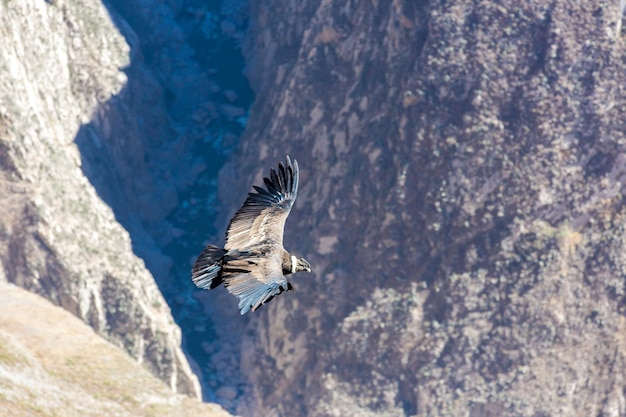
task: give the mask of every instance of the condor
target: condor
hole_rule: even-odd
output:
[[[291,255],[283,246],[283,236],[285,223],[297,196],[299,173],[298,163],[287,156],[285,165],[279,163],[277,171],[270,169],[270,178],[264,178],[265,188],[253,186],[255,192],[250,192],[243,205],[230,221],[226,234],[224,249],[208,244],[196,260],[192,272],[192,280],[198,288],[213,289],[223,283],[229,292],[239,299],[239,307],[241,315],[258,308],[283,292],[294,289],[284,276],[302,271],[311,272],[310,264],[304,259]]]

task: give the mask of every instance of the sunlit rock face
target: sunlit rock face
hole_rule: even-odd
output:
[[[626,327],[623,184],[626,173],[624,42],[619,4],[523,1],[509,7],[491,2],[375,2],[337,1],[289,3],[267,0],[252,3],[248,73],[257,92],[246,133],[221,179],[221,201],[224,206],[238,207],[250,184],[287,153],[301,164],[300,194],[286,226],[285,248],[310,260],[314,274],[295,278],[295,292],[280,296],[250,317],[242,345],[241,366],[253,386],[240,410],[245,415],[290,416],[490,416],[625,415]]]
[[[130,64],[128,45],[102,4],[86,1],[51,1],[25,0],[0,2],[0,171],[0,277],[45,297],[66,309],[90,325],[100,334],[127,351],[174,390],[198,397],[201,393],[199,383],[181,349],[181,334],[164,299],[143,262],[133,254],[129,234],[116,220],[110,207],[104,203],[91,182],[85,175],[85,155],[81,154],[77,139],[81,132],[92,148],[104,151],[113,129],[106,110],[116,105],[116,98],[126,86],[127,78],[122,69]],[[92,120],[96,120],[97,129],[85,128]],[[128,148],[125,153],[130,154],[136,148]]]

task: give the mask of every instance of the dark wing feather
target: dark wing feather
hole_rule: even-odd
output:
[[[264,178],[266,189],[254,186],[255,192],[251,192],[241,208],[236,213],[230,222],[226,234],[225,250],[249,248],[262,242],[273,242],[282,245],[285,222],[297,195],[299,176],[299,170],[297,160],[292,162],[287,155],[285,166],[279,162],[278,171],[271,169],[269,178]]]
[[[212,289],[218,286],[222,281],[220,274],[221,268],[222,258],[225,254],[227,252],[216,246],[208,244],[198,257],[192,269],[192,280],[197,287],[207,289]]]

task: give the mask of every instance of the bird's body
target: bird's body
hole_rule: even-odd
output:
[[[213,245],[207,245],[197,259],[192,270],[192,280],[198,288],[213,289],[223,283],[227,290],[239,298],[239,307],[242,315],[270,301],[273,297],[293,288],[284,276],[301,271],[311,271],[310,266],[304,258],[296,258],[283,248],[283,234],[285,222],[296,199],[299,177],[298,163],[287,158],[285,165],[279,164],[278,171],[270,169],[270,178],[264,178],[265,188],[254,186],[256,193],[250,193],[243,205],[231,219],[226,234],[226,241],[223,249]]]

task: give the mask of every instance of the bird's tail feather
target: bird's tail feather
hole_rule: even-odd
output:
[[[227,252],[225,250],[214,245],[208,244],[198,257],[192,269],[192,280],[197,287],[205,289],[214,289],[222,283],[221,268],[222,270],[222,261],[224,256]]]

